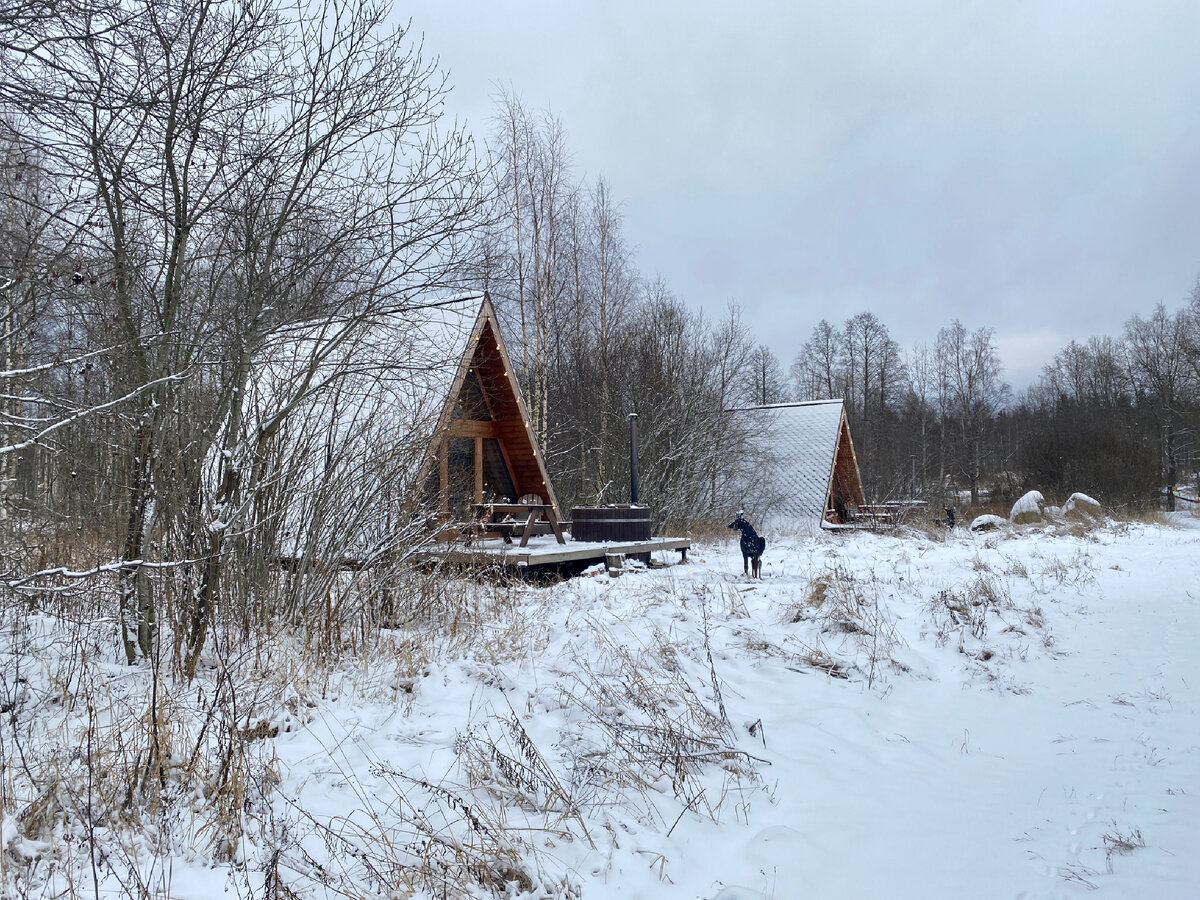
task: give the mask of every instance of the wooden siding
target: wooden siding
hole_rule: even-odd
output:
[[[475,442],[475,502],[483,501],[482,441],[487,438],[496,438],[517,495],[513,500],[532,493],[555,508],[556,515],[561,515],[541,452],[537,445],[512,364],[499,332],[494,310],[489,299],[485,298],[476,327],[471,338],[474,345],[469,354],[464,352],[464,367],[455,380],[443,414],[431,456],[438,461],[439,485],[444,497],[447,489],[447,440],[452,437],[474,438]],[[454,409],[469,386],[468,373],[473,374],[483,394],[490,421],[454,418]]]

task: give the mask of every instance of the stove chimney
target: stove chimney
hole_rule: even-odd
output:
[[[630,439],[630,505],[637,505],[639,497],[638,454],[637,413],[630,413],[629,417]]]

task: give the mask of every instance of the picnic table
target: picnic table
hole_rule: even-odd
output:
[[[553,533],[559,544],[566,544],[561,524],[553,505],[540,503],[479,503],[472,506],[485,531],[499,533],[506,544],[511,543],[514,535],[520,535],[520,547],[526,547],[531,536],[537,533]]]
[[[847,507],[847,523],[853,526],[873,529],[892,528],[903,524],[907,517],[914,512],[925,508],[925,501],[893,501],[876,504],[867,504]]]

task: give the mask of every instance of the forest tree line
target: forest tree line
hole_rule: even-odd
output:
[[[757,341],[734,302],[716,322],[693,310],[662,281],[638,273],[611,187],[601,175],[592,181],[575,177],[562,123],[549,112],[533,112],[512,94],[499,97],[492,139],[497,210],[486,230],[477,281],[495,297],[518,357],[522,381],[561,496],[569,502],[622,501],[628,470],[625,414],[636,411],[648,435],[643,449],[653,503],[675,523],[720,517],[732,501],[720,474],[748,436],[728,433],[720,409],[844,397],[867,494],[872,500],[921,499],[934,504],[955,502],[960,494],[1006,500],[1033,488],[1053,497],[1083,490],[1112,507],[1153,503],[1164,485],[1193,471],[1192,431],[1198,423],[1200,388],[1200,288],[1185,308],[1171,314],[1161,304],[1148,319],[1134,314],[1120,335],[1069,343],[1047,366],[1036,385],[1016,396],[1006,382],[992,327],[969,329],[955,319],[927,343],[902,349],[880,317],[865,310],[837,325],[821,320],[786,369],[771,350]]]
[[[758,399],[845,397],[868,493],[879,499],[915,498],[950,504],[960,492],[1009,501],[1031,489],[1061,500],[1076,490],[1086,492],[1111,507],[1141,507],[1158,502],[1162,489],[1194,478],[1197,450],[1193,438],[1200,419],[1200,285],[1186,306],[1172,313],[1160,303],[1148,318],[1133,314],[1120,334],[1070,342],[1047,364],[1036,384],[1015,397],[1006,382],[991,327],[970,331],[956,320],[939,331],[934,341],[902,352],[883,324],[869,311],[849,317],[839,329],[820,321],[783,378],[778,363],[763,368],[777,373],[772,390]]]

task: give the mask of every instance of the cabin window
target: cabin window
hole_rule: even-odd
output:
[[[453,414],[454,418],[476,421],[493,421],[487,404],[484,393],[476,374],[475,369],[471,368],[468,372],[454,408]]]

